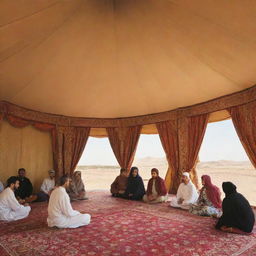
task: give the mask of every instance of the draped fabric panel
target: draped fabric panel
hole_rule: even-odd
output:
[[[186,171],[190,171],[192,180],[197,187],[198,187],[198,179],[195,167],[198,161],[198,156],[200,149],[204,136],[208,122],[209,116],[209,114],[204,114],[202,115],[194,116],[188,118],[188,146],[186,167]]]
[[[228,109],[231,115],[234,126],[241,142],[250,160],[255,168],[256,168],[256,130],[255,132],[256,126],[256,101],[243,105],[234,107],[232,107]]]
[[[49,132],[56,127],[55,126],[55,125],[43,123],[33,123],[33,127],[34,127],[39,130],[42,131]]]
[[[109,139],[112,149],[119,164],[121,168],[125,168],[128,172],[130,168],[134,159],[135,154],[141,130],[141,126],[135,126],[133,127],[125,127],[107,128],[107,131]]]
[[[59,177],[65,174],[72,174],[82,154],[87,141],[89,136],[90,128],[66,127],[61,127],[59,126],[52,130],[53,155],[54,163],[54,167],[57,173],[58,178]]]
[[[3,113],[0,112],[0,123],[2,121],[4,116]]]
[[[20,118],[12,115],[7,114],[5,115],[8,122],[14,127],[19,128],[23,128],[29,125],[31,125],[37,129],[41,131],[44,131],[49,132],[56,127],[54,126],[56,125],[51,124],[36,122],[31,121]]]
[[[17,128],[22,128],[27,126],[31,124],[31,122],[27,120],[22,119],[11,115],[6,115],[6,118],[11,125]]]
[[[79,161],[84,150],[86,144],[89,137],[90,128],[82,128],[79,127],[75,128],[75,134],[73,144],[71,164],[71,168],[72,172],[74,171]]]
[[[179,166],[179,154],[178,133],[177,120],[170,120],[172,121],[167,121],[159,123],[156,124],[160,139],[165,152],[169,167],[165,178],[167,189],[168,189],[170,193],[175,193],[177,190],[179,184],[178,180],[179,174],[178,176]]]

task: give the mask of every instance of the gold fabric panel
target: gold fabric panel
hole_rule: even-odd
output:
[[[32,126],[28,126],[24,128],[15,128],[5,121],[0,122],[0,146],[1,150],[0,159],[0,180],[5,183],[8,178],[13,175],[17,175],[17,169],[23,167],[26,169],[28,178],[30,179],[34,187],[35,192],[40,188],[43,178],[47,177],[49,169],[53,168],[52,150],[51,137],[49,132],[43,132],[39,131]]]

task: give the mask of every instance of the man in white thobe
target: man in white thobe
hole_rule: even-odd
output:
[[[44,179],[44,180],[41,186],[41,191],[45,193],[46,195],[50,195],[51,191],[54,189],[55,185],[55,171],[53,170],[49,170],[48,173],[49,173],[49,177]]]
[[[33,195],[32,195],[26,199],[26,202],[30,202],[28,203],[35,202],[41,202],[48,201],[51,193],[53,190],[55,186],[55,171],[53,170],[49,170],[48,173],[49,173],[49,177],[44,179],[39,192],[37,194]]]
[[[50,196],[48,208],[48,216],[47,220],[49,228],[55,226],[59,228],[75,228],[86,225],[90,223],[91,216],[88,214],[83,214],[78,211],[74,210],[73,209],[70,202],[70,199],[66,191],[69,186],[70,182],[70,178],[65,174],[60,180],[60,186],[54,189]]]
[[[195,186],[190,179],[189,174],[188,172],[184,172],[182,176],[182,182],[179,186],[176,197],[171,200],[170,206],[177,208],[181,208],[187,210],[189,209],[190,204],[194,204],[197,201],[198,197],[198,193]]]
[[[16,198],[14,192],[15,189],[18,189],[19,185],[19,181],[17,177],[13,176],[7,180],[7,187],[4,191],[0,193],[0,220],[9,221],[13,221],[25,218],[28,216],[31,209],[26,203],[23,207],[23,205],[19,204],[19,203]]]

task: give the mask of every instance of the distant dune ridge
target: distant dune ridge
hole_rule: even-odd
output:
[[[221,185],[223,181],[230,181],[236,184],[238,192],[243,193],[252,205],[256,205],[256,171],[249,161],[237,161],[222,160],[218,161],[199,162],[197,166],[198,177],[200,178],[203,174],[207,174],[211,176],[213,183],[217,185],[221,190]],[[81,170],[83,179],[88,190],[97,189],[104,190],[109,189],[110,185],[114,179],[119,173],[120,166],[107,166],[96,165],[92,166],[78,166],[76,170]],[[147,183],[151,176],[150,170],[155,167],[159,169],[160,175],[164,179],[168,166],[166,159],[162,158],[146,157],[147,158],[135,159],[135,160],[133,165],[138,167],[146,188]]]

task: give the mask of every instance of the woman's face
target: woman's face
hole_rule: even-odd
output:
[[[201,178],[201,182],[204,187],[205,183],[205,182],[203,178]]]
[[[138,170],[136,168],[134,171],[133,169],[132,176],[135,177],[138,175]]]

